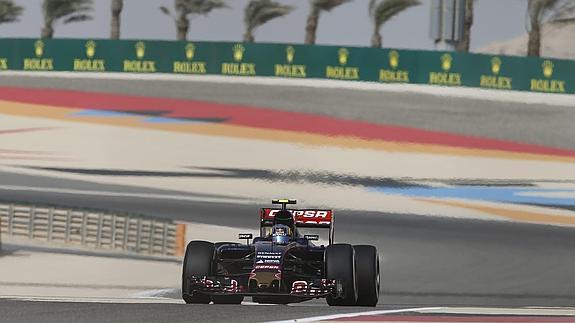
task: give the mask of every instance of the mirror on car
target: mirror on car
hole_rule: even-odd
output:
[[[311,241],[318,241],[319,239],[319,235],[315,235],[316,234],[312,235],[304,235],[304,238]]]

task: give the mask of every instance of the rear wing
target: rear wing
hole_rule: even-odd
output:
[[[286,209],[291,212],[295,223],[296,228],[320,228],[329,229],[329,244],[333,243],[334,229],[334,214],[333,210],[315,209]],[[281,211],[281,209],[269,208],[262,208],[260,214],[260,228],[265,227],[273,226],[274,217],[277,212]]]

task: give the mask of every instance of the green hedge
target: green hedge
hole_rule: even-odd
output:
[[[279,77],[351,80],[375,82],[426,84],[449,86],[461,86],[556,93],[575,93],[575,61],[443,52],[362,48],[353,47],[205,42],[82,40],[65,39],[49,40],[21,39],[0,39],[0,70],[104,72],[161,73],[229,75],[244,76],[274,76]]]

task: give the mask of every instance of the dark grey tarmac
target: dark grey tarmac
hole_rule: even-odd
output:
[[[382,304],[408,306],[431,305],[454,305],[551,306],[569,306],[575,304],[575,279],[572,274],[575,270],[575,229],[551,226],[473,220],[361,211],[336,210],[336,241],[377,245],[382,259]],[[0,188],[0,197],[6,200],[45,203],[67,206],[84,207],[140,214],[193,222],[253,229],[258,227],[258,209],[260,205],[201,202],[156,198],[120,197],[6,190]],[[107,185],[108,192],[122,192],[123,186],[114,189],[113,185]],[[53,186],[66,185],[66,181],[54,179]],[[95,183],[94,190],[101,190]]]
[[[304,305],[296,306],[253,306],[219,305],[151,304],[122,304],[88,303],[33,302],[32,302],[0,300],[0,322],[40,322],[47,323],[80,322],[183,322],[258,322],[292,319],[322,315],[327,315],[350,312],[370,311],[375,308],[358,308],[342,307],[332,308],[315,304],[308,306]],[[376,310],[386,309],[381,307]]]

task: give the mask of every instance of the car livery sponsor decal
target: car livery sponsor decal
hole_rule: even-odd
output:
[[[308,283],[305,281],[294,281],[292,284],[291,294],[292,293],[302,293],[306,291],[308,286]]]
[[[233,279],[229,282],[231,283],[227,286],[224,286],[224,290],[225,292],[234,293],[238,292],[239,288],[238,287],[239,285],[237,280],[233,280]]]
[[[282,256],[281,252],[276,252],[262,251],[256,253],[256,260],[255,262],[256,266],[264,264],[267,264],[280,265]]]
[[[281,252],[257,252],[256,257],[258,259],[281,259]]]
[[[331,210],[287,210],[291,212],[294,217],[295,222],[299,224],[318,225],[330,225],[332,221],[333,214]],[[272,220],[280,209],[274,209],[264,208],[261,221],[268,220]]]
[[[256,261],[256,264],[274,264],[280,264],[280,260],[278,259],[260,259]]]
[[[256,264],[254,267],[255,270],[279,270],[279,265],[274,265],[260,264]]]

